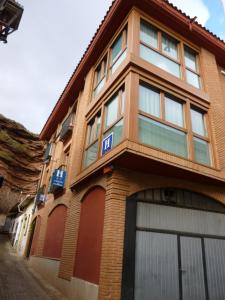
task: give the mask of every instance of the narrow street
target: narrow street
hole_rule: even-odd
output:
[[[0,299],[5,300],[50,300],[65,299],[60,293],[50,286],[44,283],[37,278],[30,270],[25,260],[18,257],[12,248],[8,239],[7,235],[0,234]]]

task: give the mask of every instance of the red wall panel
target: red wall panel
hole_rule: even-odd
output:
[[[74,276],[84,280],[90,282],[97,284],[99,283],[100,264],[101,256],[102,239],[103,231],[104,219],[105,197],[105,192],[101,187],[96,187],[87,194],[84,199],[81,206],[81,211],[79,232],[78,237],[77,250],[75,259],[74,272]]]
[[[52,211],[48,218],[45,240],[43,252],[43,256],[53,258],[60,258],[61,256],[62,247],[64,235],[65,225],[67,213],[67,208],[63,205],[59,205]]]
[[[30,255],[36,255],[37,245],[39,237],[40,230],[41,224],[41,217],[39,216],[38,215],[35,221],[35,225],[33,237],[30,253]]]

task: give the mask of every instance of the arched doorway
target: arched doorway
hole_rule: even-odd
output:
[[[39,234],[41,225],[41,217],[39,216],[37,216],[33,221],[30,226],[30,235],[27,248],[26,255],[27,259],[30,255],[34,255],[36,254],[38,238],[39,238]]]
[[[66,219],[67,215],[67,207],[64,205],[57,205],[51,212],[48,217],[48,219],[46,233],[43,251],[43,256],[50,258],[60,259],[62,250],[64,236]]]
[[[153,189],[140,192],[127,199],[125,241],[123,268],[122,299],[147,300],[180,299],[184,300],[225,299],[225,206],[218,202],[208,197],[192,192],[179,189]]]

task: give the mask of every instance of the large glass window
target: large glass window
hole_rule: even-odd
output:
[[[181,77],[180,70],[180,65],[178,51],[178,41],[168,35],[164,33],[159,32],[155,27],[145,21],[141,20],[140,39],[141,43],[140,48],[140,56],[144,59],[160,68],[172,74],[177,77]]]
[[[209,141],[207,135],[207,131],[205,121],[205,114],[202,112],[192,107],[191,112],[191,118],[192,124],[193,138],[194,158],[194,159],[200,163],[204,164],[209,165],[211,164],[210,149]]]
[[[124,103],[124,89],[122,88],[106,103],[105,108],[105,121],[103,139],[107,138],[108,136],[112,135],[112,148],[117,145],[122,141],[123,127],[123,123]]]
[[[199,71],[198,55],[194,50],[187,46],[183,46],[179,41],[162,31],[157,28],[151,24],[144,20],[141,20],[140,29],[140,57],[147,61],[179,78],[185,79],[187,82],[197,88],[201,88],[201,83]],[[184,58],[180,57],[180,53],[182,49],[184,52]]]
[[[153,146],[160,149],[170,152],[183,157],[187,157],[187,136],[186,131],[183,127],[184,125],[183,108],[183,104],[175,99],[170,95],[166,95],[158,90],[148,85],[142,83],[139,87],[139,138],[142,143]],[[170,122],[171,126],[168,125]],[[157,118],[158,120],[154,119]]]
[[[99,113],[90,121],[92,122],[89,122],[87,130],[87,135],[85,152],[84,157],[84,163],[83,161],[84,167],[90,166],[89,165],[92,163],[97,159],[99,143],[99,139],[101,122],[101,114]]]

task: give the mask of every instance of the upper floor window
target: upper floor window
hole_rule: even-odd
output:
[[[101,62],[96,69],[95,74],[94,92],[94,96],[96,96],[100,91],[103,87],[106,81],[107,65],[107,55]]]
[[[145,21],[141,20],[140,39],[140,55],[142,58],[177,77],[181,77],[179,57],[178,50],[178,41],[166,34],[161,32],[155,27]]]
[[[192,130],[193,134],[193,138],[194,156],[195,160],[199,162],[208,165],[212,164],[211,163],[211,158],[210,151],[209,140],[207,136],[206,119],[205,113],[202,112],[196,108],[192,108],[191,111]]]
[[[139,88],[139,138],[142,143],[151,145],[155,147],[175,154],[180,156],[187,157],[187,137],[186,130],[184,126],[183,103],[173,97],[147,85],[142,83]]]
[[[94,84],[93,91],[93,97],[97,96],[104,86],[106,82],[108,73],[109,74],[113,74],[118,68],[125,59],[126,58],[127,50],[127,27],[125,27],[120,33],[112,44],[107,51],[107,52],[104,57],[98,65],[95,70]]]
[[[200,79],[199,70],[197,53],[189,47],[185,46],[184,49],[185,58],[186,76],[187,82],[194,86],[198,88],[200,88]]]
[[[151,24],[141,19],[140,30],[140,56],[147,61],[166,71],[179,78],[184,78],[190,84],[197,88],[201,88],[197,53],[189,47],[180,43],[179,41],[167,34],[161,31],[157,28]],[[184,51],[184,58],[180,56],[182,46]]]
[[[210,145],[210,141],[207,135],[206,120],[206,114],[200,111],[199,109],[192,107],[190,111],[186,113],[190,113],[191,117],[191,121],[192,131],[188,130],[186,127],[185,113],[186,107],[185,102],[156,88],[143,83],[139,84],[139,140],[143,143],[158,148],[185,158],[190,158],[200,163],[207,165],[211,165]],[[191,143],[192,150],[187,146]],[[190,140],[189,143],[186,141]]]
[[[126,57],[127,39],[127,32],[126,27],[119,35],[115,41],[112,45],[110,50],[111,52],[111,72],[114,73],[119,66]]]
[[[103,138],[105,138],[111,134],[112,134],[112,147],[113,147],[117,145],[121,142],[122,138],[123,124],[124,104],[124,100],[125,96],[124,89],[121,89],[106,103],[105,108],[105,120]]]
[[[99,140],[101,121],[101,114],[100,112],[89,122],[87,130],[87,134],[86,143],[84,161],[84,167],[86,167],[96,160],[97,159],[99,144]]]

